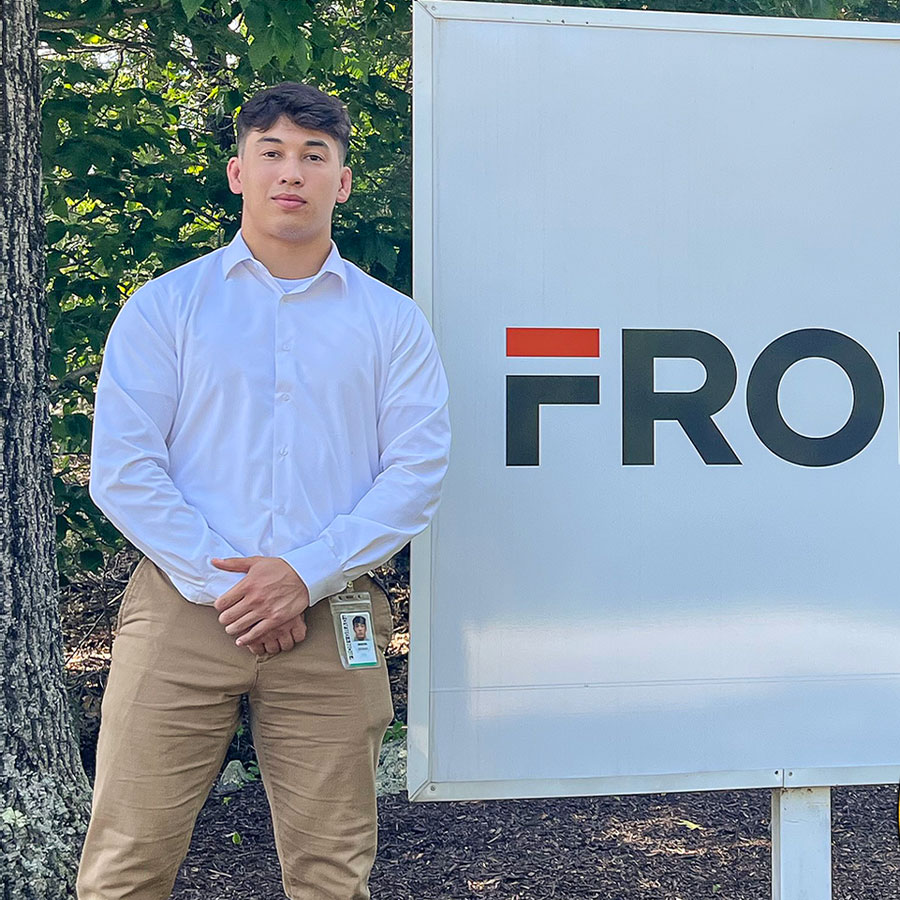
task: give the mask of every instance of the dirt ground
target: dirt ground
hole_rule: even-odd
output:
[[[720,792],[477,802],[409,803],[405,792],[379,799],[379,850],[371,880],[372,900],[456,900],[485,897],[495,900],[703,900],[770,900],[769,791]],[[172,900],[275,900],[283,895],[264,786],[257,781],[230,795],[211,794],[198,819],[190,850],[176,882]],[[897,820],[897,785],[835,788],[832,801],[834,900],[900,900],[900,844]],[[127,550],[101,575],[88,574],[62,591],[69,689],[81,728],[82,757],[90,775],[117,604],[138,554]],[[408,636],[408,556],[402,555],[378,572],[390,588],[396,627],[388,657],[397,720],[405,721]],[[251,764],[255,754],[247,730],[235,737],[228,758]]]

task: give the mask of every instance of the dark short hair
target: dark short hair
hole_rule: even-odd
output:
[[[250,129],[266,131],[272,127],[281,116],[286,116],[297,126],[322,132],[334,138],[340,149],[342,166],[348,152],[351,123],[345,106],[339,99],[310,85],[294,82],[284,82],[257,92],[242,106],[236,120],[238,153],[242,154]]]
[[[366,625],[366,618],[360,615],[356,615],[352,620],[352,624],[354,627],[358,625]]]

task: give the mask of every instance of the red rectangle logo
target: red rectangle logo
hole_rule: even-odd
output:
[[[511,357],[600,357],[600,328],[506,328],[507,343],[506,356]]]

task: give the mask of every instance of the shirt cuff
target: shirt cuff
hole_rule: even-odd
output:
[[[340,561],[323,540],[315,540],[309,544],[280,555],[296,572],[308,588],[311,606],[324,598],[340,591],[346,586],[348,580],[343,573]]]

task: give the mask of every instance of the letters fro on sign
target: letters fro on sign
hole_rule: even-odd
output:
[[[760,442],[771,452],[792,465],[826,468],[846,461],[863,451],[876,434],[883,416],[885,399],[883,378],[874,359],[860,343],[844,333],[822,328],[806,328],[782,334],[765,347],[755,359],[747,379],[745,399],[749,420]],[[742,465],[739,455],[712,417],[733,400],[737,384],[737,367],[731,351],[721,339],[706,331],[690,329],[623,329],[621,335],[622,359],[622,465],[651,467],[655,462],[655,422],[676,421],[706,465]],[[540,466],[540,405],[600,404],[600,375],[506,375],[506,466]],[[785,373],[794,364],[809,357],[830,360],[842,369],[852,386],[853,404],[847,421],[835,433],[819,437],[804,436],[790,427],[779,408],[778,391]],[[600,357],[600,328],[507,328],[507,357]],[[656,391],[654,383],[654,363],[660,359],[693,359],[700,363],[706,374],[705,382],[694,391]]]

